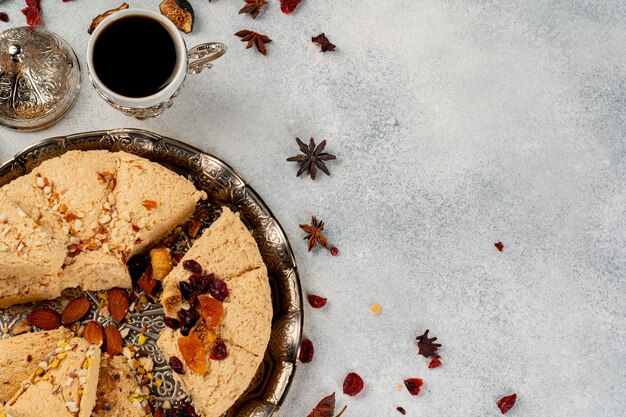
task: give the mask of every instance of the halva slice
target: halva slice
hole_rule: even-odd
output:
[[[252,270],[265,267],[256,242],[251,234],[240,219],[239,214],[233,213],[228,207],[223,207],[223,211],[220,217],[197,239],[181,261],[163,281],[163,290],[162,301],[166,315],[175,317],[180,305],[176,302],[178,295],[178,287],[180,282],[189,278],[190,272],[184,269],[183,264],[185,260],[192,259],[198,262],[204,269],[205,273],[211,273],[220,279],[237,276]]]
[[[0,340],[0,406],[12,398],[21,386],[21,382],[25,380],[34,372],[37,367],[39,362],[43,361],[44,356],[57,347],[59,342],[67,340],[71,337],[71,332],[65,328],[59,328],[59,329],[34,333],[28,333],[6,339]]]
[[[114,356],[104,354],[101,361],[99,379],[97,387],[97,397],[96,404],[93,410],[93,415],[100,417],[143,417],[150,415],[147,400],[147,396],[141,392],[136,375],[129,365],[129,359],[122,355]],[[147,357],[146,360],[150,361]]]
[[[48,354],[37,364],[37,368],[29,379],[23,382],[21,388],[7,404],[2,411],[7,415],[14,417],[89,417],[96,402],[96,390],[100,366],[100,348],[89,343],[84,338],[74,338],[62,343]]]
[[[207,372],[202,375],[187,369],[184,374],[174,373],[174,377],[181,383],[185,391],[193,399],[195,411],[202,417],[220,417],[237,400],[248,387],[261,363],[261,358],[250,353],[237,346],[227,344],[228,355],[225,359],[218,361],[210,360],[207,354]],[[162,351],[166,359],[174,356],[178,358],[182,357],[178,347],[177,341],[180,336],[179,332],[167,329],[161,333],[157,345]]]
[[[20,208],[11,201],[4,192],[0,189],[0,307],[5,307],[13,304],[60,297],[61,289],[58,276],[65,258],[65,250],[63,246],[57,243]]]

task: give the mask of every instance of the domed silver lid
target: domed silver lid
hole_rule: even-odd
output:
[[[74,103],[80,88],[80,69],[77,57],[67,42],[57,35],[43,29],[27,27],[8,29],[0,34],[0,125],[11,129],[22,130],[33,130],[47,127],[61,118]]]

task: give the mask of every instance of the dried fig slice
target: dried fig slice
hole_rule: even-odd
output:
[[[122,3],[118,8],[109,10],[99,15],[93,19],[88,29],[88,34],[92,34],[96,27],[107,17],[119,11],[130,8],[128,7],[130,6],[126,3]]]
[[[159,7],[162,15],[163,15],[173,22],[178,29],[186,33],[191,33],[195,19],[194,11],[190,3],[186,0],[163,0]]]

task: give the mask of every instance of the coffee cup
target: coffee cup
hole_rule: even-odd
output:
[[[148,10],[138,9],[127,9],[115,13],[103,20],[94,30],[88,44],[87,59],[89,75],[93,85],[100,96],[111,106],[127,115],[140,119],[159,116],[166,108],[170,107],[184,84],[187,74],[196,74],[213,66],[212,62],[223,55],[228,48],[223,44],[216,42],[203,43],[188,50],[181,34],[174,24],[162,15]]]

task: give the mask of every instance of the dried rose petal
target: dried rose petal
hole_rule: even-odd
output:
[[[31,26],[38,26],[41,22],[41,13],[40,0],[26,0],[26,7],[20,11],[26,16],[27,25]]]
[[[399,406],[395,409],[403,415],[406,415],[406,411],[403,407]]]
[[[407,389],[410,393],[410,394],[415,396],[419,394],[421,390],[421,388],[423,384],[423,380],[419,378],[410,378],[403,381]]]
[[[357,374],[352,372],[348,374],[344,380],[343,385],[343,393],[350,396],[354,396],[361,392],[364,387],[364,383],[361,377]]]
[[[434,369],[439,367],[443,364],[442,363],[439,358],[435,357],[431,360],[431,361],[428,366],[429,369]]]
[[[321,296],[313,295],[309,294],[308,297],[309,304],[314,308],[318,309],[323,307],[325,306],[327,302],[327,298],[319,297]]]
[[[280,0],[281,6],[281,11],[286,14],[289,14],[293,12],[302,0]]]
[[[514,405],[516,401],[517,397],[516,393],[511,395],[507,396],[506,396],[500,399],[497,403],[497,405],[501,411],[502,414],[506,414]]]
[[[314,348],[313,344],[309,339],[305,338],[302,340],[301,351],[300,349],[299,360],[303,363],[308,363],[312,362],[314,355]]]
[[[494,243],[494,245],[499,252],[502,252],[504,247],[503,243],[499,241],[499,242]]]
[[[226,359],[228,355],[226,346],[223,340],[221,339],[216,339],[215,344],[209,356],[210,360],[222,360]]]

